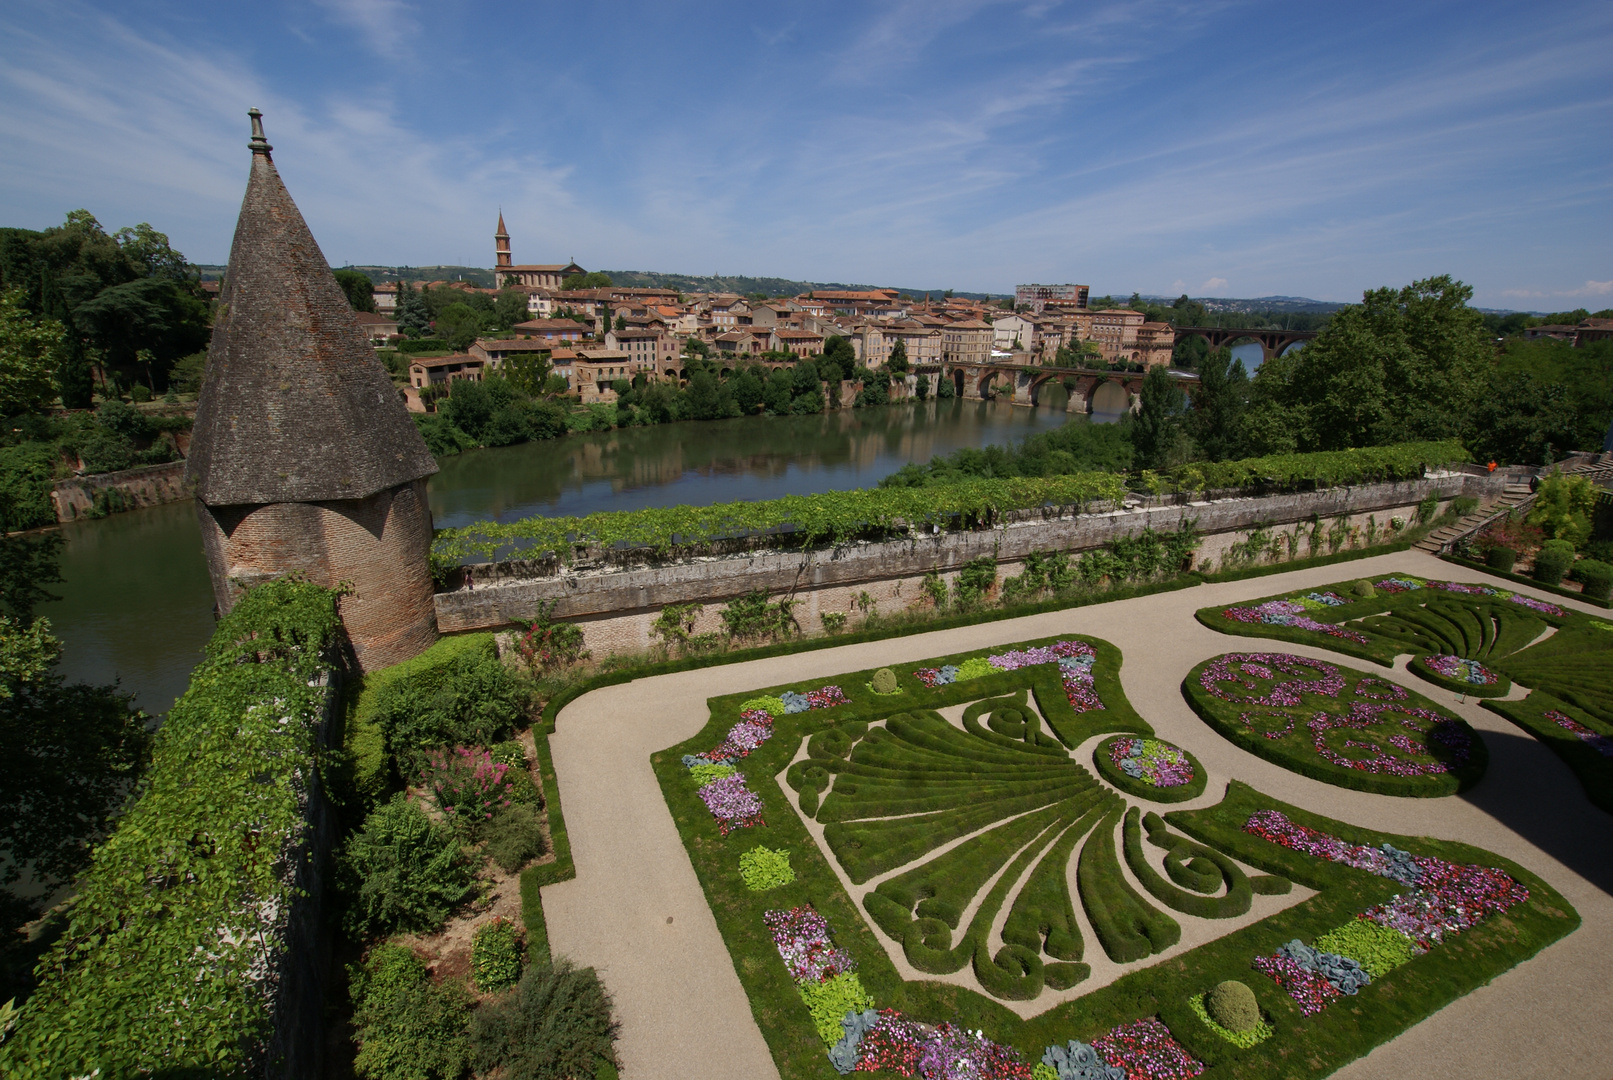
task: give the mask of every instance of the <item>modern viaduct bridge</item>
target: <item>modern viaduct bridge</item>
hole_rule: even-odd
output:
[[[1224,346],[1228,346],[1245,339],[1256,341],[1261,345],[1264,359],[1270,359],[1280,355],[1293,345],[1316,338],[1317,332],[1282,330],[1265,330],[1245,328],[1201,327],[1175,327],[1175,339],[1178,343],[1186,337],[1197,336],[1203,338],[1212,350]]]

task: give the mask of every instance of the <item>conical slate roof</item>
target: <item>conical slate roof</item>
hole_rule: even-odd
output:
[[[185,474],[204,503],[214,506],[357,499],[437,472],[437,465],[364,333],[360,330],[344,294],[274,166],[257,111],[253,110],[252,166],[215,323]]]

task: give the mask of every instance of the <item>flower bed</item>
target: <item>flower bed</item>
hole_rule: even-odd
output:
[[[1448,654],[1417,656],[1407,666],[1415,673],[1433,683],[1462,694],[1481,697],[1506,695],[1512,686],[1509,680],[1478,661]]]
[[[725,836],[734,829],[764,824],[761,799],[747,787],[744,775],[735,774],[711,781],[698,789],[697,794],[717,821],[721,832]]]
[[[1368,638],[1364,635],[1332,624],[1319,622],[1309,617],[1307,605],[1299,601],[1287,599],[1270,600],[1253,607],[1234,607],[1223,610],[1222,615],[1233,622],[1249,624],[1259,623],[1267,625],[1288,627],[1320,634],[1361,644],[1368,644]]]
[[[749,851],[742,853],[739,858],[739,873],[747,888],[753,891],[765,891],[787,885],[795,880],[795,874],[790,864],[788,851],[774,850],[759,845]]]
[[[1094,764],[1104,780],[1126,794],[1157,802],[1178,802],[1197,797],[1207,788],[1207,775],[1197,760],[1181,748],[1160,739],[1121,735],[1104,740],[1094,751]]]
[[[1613,738],[1599,734],[1585,725],[1557,710],[1549,710],[1543,714],[1546,719],[1556,724],[1604,756],[1613,757]]]
[[[1092,1045],[1100,1058],[1108,1065],[1124,1070],[1128,1080],[1188,1080],[1203,1073],[1205,1066],[1185,1050],[1175,1039],[1167,1027],[1156,1017],[1147,1017],[1114,1029],[1094,1041]]]
[[[1466,723],[1439,710],[1433,703],[1384,679],[1314,659],[1283,653],[1228,653],[1197,665],[1184,681],[1183,690],[1190,704],[1212,727],[1246,750],[1315,779],[1377,793],[1425,797],[1453,794],[1478,781],[1488,760],[1482,742]]]
[[[925,687],[934,688],[999,672],[1012,671],[1031,666],[1056,663],[1068,702],[1076,714],[1101,710],[1105,707],[1095,690],[1093,670],[1098,654],[1091,646],[1081,641],[1061,640],[1050,644],[965,660],[961,665],[945,665],[917,670],[913,673]]]

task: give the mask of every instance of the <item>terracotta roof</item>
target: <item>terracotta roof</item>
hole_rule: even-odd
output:
[[[387,324],[396,325],[399,320],[395,317],[366,312],[354,312],[354,318],[360,325],[368,325]]]
[[[330,268],[272,163],[267,143],[255,136],[250,174],[233,241],[221,312],[214,328],[186,466],[186,478],[203,502],[212,506],[358,499],[438,472],[437,465],[360,326]]]
[[[487,351],[522,352],[536,352],[551,351],[555,348],[549,339],[539,340],[530,339],[477,339],[475,345]]]
[[[483,358],[468,354],[455,354],[447,356],[414,359],[410,364],[411,368],[418,367],[425,369],[430,369],[456,365],[468,365],[481,366],[484,362]]]
[[[531,333],[549,330],[567,330],[579,333],[587,333],[592,332],[590,328],[569,318],[552,318],[531,320],[515,324],[511,328],[518,333],[526,332]]]

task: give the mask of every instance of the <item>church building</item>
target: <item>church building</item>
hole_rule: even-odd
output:
[[[500,287],[513,286],[559,290],[565,278],[585,273],[584,269],[573,262],[566,264],[546,264],[512,265],[510,239],[500,210],[495,238],[495,280]]]

